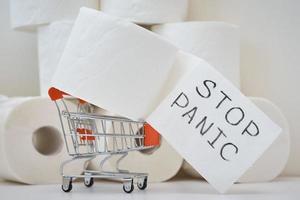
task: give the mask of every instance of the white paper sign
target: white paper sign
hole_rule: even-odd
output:
[[[185,75],[172,91],[148,118],[147,122],[151,124],[200,174],[220,192],[224,192],[255,162],[277,137],[282,129],[273,122],[237,89],[217,71],[203,60],[199,59],[199,65],[190,72]]]

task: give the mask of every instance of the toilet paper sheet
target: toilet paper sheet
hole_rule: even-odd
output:
[[[236,87],[240,87],[240,68],[239,64],[240,58],[240,51],[239,30],[237,26],[222,22],[180,22],[178,23],[171,23],[153,26],[151,30],[173,43],[181,49],[197,56],[205,60],[209,63],[225,76],[228,79],[234,83]]]
[[[52,86],[95,105],[112,112],[133,119],[144,119],[156,106],[160,101],[159,97],[161,89],[167,80],[178,49],[155,34],[145,29],[127,21],[87,8],[82,8],[73,28],[65,49],[53,79]]]
[[[98,0],[10,0],[10,12],[11,24],[12,28],[16,28],[22,30],[34,30],[37,26],[60,20],[74,20],[78,14],[80,8],[84,6],[96,9],[98,9],[99,5]]]
[[[245,173],[237,182],[265,182],[270,181],[277,177],[281,173],[285,166],[287,162],[289,154],[290,146],[289,127],[287,121],[285,117],[277,106],[270,101],[266,99],[258,97],[249,97],[250,100],[268,116],[282,128],[282,133],[278,137],[273,143],[263,154]],[[200,174],[188,163],[185,161],[181,169],[187,174],[193,177],[198,178],[202,178]]]
[[[64,145],[60,123],[57,110],[55,104],[47,98],[38,97],[11,98],[1,102],[0,107],[0,177],[7,180],[30,184],[61,183],[61,176],[59,172],[59,168],[62,161],[69,158]],[[74,174],[81,174],[84,164],[80,161],[66,167],[66,172]],[[70,103],[67,103],[70,108],[77,107]]]
[[[56,69],[64,49],[71,32],[74,21],[64,20],[60,21],[54,22],[46,26],[42,26],[38,28],[38,50],[39,68],[40,90],[40,94],[43,96],[48,96],[48,90],[50,86],[51,81]]]
[[[150,124],[163,136],[182,157],[186,160],[210,183],[219,191],[224,192],[253,164],[272,143],[276,138],[282,129],[273,122],[261,111],[235,88],[234,86],[204,60],[198,58],[198,66],[184,76],[175,88],[146,120]]]
[[[127,1],[121,0],[101,0],[101,10],[106,13],[123,18],[138,24],[158,24],[170,22],[175,22],[184,21],[188,12],[188,0],[125,0]]]

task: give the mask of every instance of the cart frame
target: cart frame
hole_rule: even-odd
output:
[[[120,169],[120,162],[126,157],[130,151],[137,151],[156,148],[159,144],[160,135],[154,129],[147,132],[145,126],[150,126],[143,121],[137,121],[122,117],[116,116],[100,115],[93,113],[93,106],[79,98],[76,112],[70,112],[66,102],[64,99],[67,94],[55,88],[49,88],[49,97],[54,101],[58,111],[64,139],[67,151],[71,158],[62,162],[60,168],[60,173],[62,177],[62,190],[69,193],[72,189],[72,184],[74,180],[80,178],[84,180],[84,186],[91,187],[94,183],[94,179],[100,179],[119,180],[123,182],[123,191],[130,194],[134,189],[134,182],[141,191],[147,188],[148,173],[129,172],[128,170]],[[69,174],[65,172],[65,166],[79,160],[84,160],[83,170],[83,174]],[[104,156],[99,165],[99,170],[86,170],[89,162],[99,156]],[[114,171],[106,171],[103,166],[110,158],[118,156]],[[110,132],[107,128],[107,123],[110,123]],[[118,131],[116,131],[116,123],[119,127]]]

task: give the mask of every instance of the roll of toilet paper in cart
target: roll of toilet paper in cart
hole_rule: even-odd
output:
[[[74,24],[71,34],[52,81],[52,86],[78,98],[82,99],[104,109],[122,116],[134,119],[145,119],[146,116],[151,113],[161,100],[160,95],[162,89],[165,85],[174,62],[178,50],[175,46],[149,31],[130,22],[116,17],[110,16],[98,11],[86,8],[82,8],[77,19]]]
[[[167,142],[167,141],[162,138],[159,147],[152,150],[133,151],[128,154],[120,163],[119,167],[122,169],[128,170],[132,172],[148,173],[148,182],[160,182],[165,181],[175,176],[180,169],[183,159]],[[108,171],[112,171],[116,170],[116,163],[120,156],[115,156],[111,158],[104,164],[102,169]],[[101,170],[100,163],[106,156],[100,156],[90,162],[89,169],[96,170]],[[116,116],[115,114],[111,113],[100,108],[96,108],[96,114],[103,115]],[[109,148],[112,148],[113,140],[108,140],[108,144]],[[120,127],[115,127],[121,124],[116,123],[114,129],[116,130],[120,130]],[[107,125],[108,132],[111,132],[112,127]],[[104,142],[102,145],[104,146]]]
[[[57,110],[55,105],[49,98],[39,97],[23,97],[21,98],[10,98],[0,103],[0,177],[4,179],[23,183],[32,184],[60,183],[62,179],[59,170],[61,162],[70,158],[67,153],[64,144],[62,132]],[[80,174],[83,168],[83,162],[80,161],[66,166],[66,172]],[[68,102],[69,109],[77,107],[73,104]]]
[[[204,59],[235,84],[235,86],[240,87],[240,68],[239,63],[240,57],[240,53],[239,30],[237,26],[222,22],[181,22],[177,23],[171,23],[153,26],[151,30],[157,33],[176,45],[178,47],[185,51],[195,55]]]
[[[98,0],[24,0],[10,0],[10,12],[11,24],[12,28],[16,28],[22,30],[33,30],[39,25],[45,24],[59,20],[74,20],[78,14],[80,7],[88,7],[98,9],[99,5]]]
[[[133,172],[148,173],[148,182],[161,182],[166,181],[172,178],[177,174],[181,167],[183,162],[183,159],[164,138],[161,137],[159,147],[152,150],[148,150],[136,151],[130,152],[120,163],[120,169],[124,169]],[[112,167],[114,166],[118,158],[119,157],[113,157],[109,161]]]
[[[282,127],[282,132],[279,136],[274,142],[252,166],[245,173],[239,180],[239,182],[263,182],[270,181],[280,175],[286,164],[288,159],[290,147],[290,142],[289,127],[287,121],[285,117],[277,106],[270,101],[264,98],[256,97],[249,97],[252,102],[257,106],[268,116],[275,122]],[[185,160],[185,164],[183,166],[183,171],[187,174],[193,177],[198,178],[202,178],[200,174],[189,164]]]
[[[128,170],[134,172],[146,172],[149,174],[148,181],[151,182],[160,182],[168,180],[175,176],[181,168],[183,161],[183,159],[164,138],[161,137],[161,141],[160,145],[156,148],[151,150],[135,151],[129,153],[120,163],[120,168]],[[167,81],[166,81],[164,89],[161,92],[160,98],[163,99],[169,92],[178,81],[188,72],[194,68],[197,64],[197,60],[194,59],[194,56],[191,56],[181,51],[179,51],[174,62]],[[120,157],[114,157],[109,160],[108,164],[106,164],[105,169],[114,170],[116,166],[116,160]],[[94,170],[99,170],[99,164],[101,160],[97,159],[92,161],[90,167]],[[116,116],[116,114],[97,108],[95,113],[102,115],[111,115]],[[108,141],[109,146],[112,146],[112,140]],[[120,127],[115,127],[115,130],[120,130]],[[109,130],[112,127],[108,127]]]
[[[90,170],[97,170],[112,171],[115,169],[114,166],[112,166],[110,162],[105,162],[103,166],[102,165],[100,169],[100,164],[102,160],[106,158],[110,154],[105,155],[99,155],[95,158],[89,162],[89,164],[87,168]],[[94,109],[93,113],[97,115],[106,116],[117,116],[117,115],[108,111],[98,107],[94,107]],[[98,142],[98,149],[99,147],[100,151],[104,151],[104,147],[105,143],[103,139],[102,141],[101,138]],[[107,127],[105,128],[110,129],[111,124],[106,124]]]
[[[51,81],[56,69],[64,49],[71,32],[74,21],[66,20],[58,21],[51,23],[46,26],[42,26],[38,27],[37,31],[38,39],[38,50],[39,68],[40,94],[43,96],[48,96],[48,90],[50,86]]]
[[[121,0],[101,0],[100,3],[101,10],[106,13],[123,18],[129,20],[138,24],[158,24],[170,22],[177,22],[184,21],[187,15],[188,11],[188,0],[125,0],[127,1]]]

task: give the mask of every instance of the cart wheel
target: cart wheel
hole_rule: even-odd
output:
[[[61,187],[64,192],[70,192],[72,189],[72,182],[71,178],[68,182],[68,183],[65,184],[64,182],[62,185],[62,187]]]
[[[94,183],[94,178],[85,178],[84,181],[84,185],[87,187],[92,187]]]
[[[123,188],[124,192],[129,193],[131,193],[134,189],[133,180],[126,182],[123,183]]]
[[[147,177],[145,177],[142,181],[138,181],[137,183],[137,187],[141,190],[143,190],[147,188]]]

